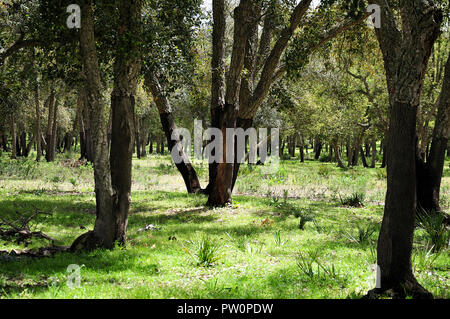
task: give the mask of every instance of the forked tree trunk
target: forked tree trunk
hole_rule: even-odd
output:
[[[242,73],[244,66],[247,42],[249,35],[249,28],[251,15],[255,4],[248,0],[241,0],[239,6],[235,9],[234,16],[234,34],[232,55],[230,65],[227,81],[227,85],[225,97],[225,103],[221,119],[220,128],[222,132],[223,140],[223,162],[218,164],[217,171],[214,182],[209,193],[207,206],[224,206],[232,203],[232,192],[234,160],[227,159],[227,147],[233,145],[227,139],[227,128],[231,129],[235,129],[239,108],[238,100],[239,96],[239,90],[242,79]]]

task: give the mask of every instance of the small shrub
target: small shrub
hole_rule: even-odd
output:
[[[62,182],[62,178],[58,176],[54,176],[51,180],[52,183],[57,183]]]
[[[326,154],[322,155],[321,155],[319,159],[319,162],[323,163],[330,162],[330,159],[329,155],[324,155]]]
[[[335,267],[334,263],[328,264],[324,263],[320,260],[319,256],[319,252],[316,250],[305,255],[301,253],[297,256],[297,265],[300,273],[305,275],[311,280],[327,281],[330,279],[334,281],[338,280],[342,286],[346,285],[347,280]]]
[[[299,253],[297,257],[297,265],[300,272],[301,273],[312,279],[315,277],[314,264],[316,261],[318,257],[318,253],[319,252],[315,251],[314,252],[310,252],[306,255]]]
[[[364,202],[366,197],[365,193],[361,192],[355,192],[351,194],[351,195],[343,197],[339,196],[340,198],[341,205],[345,206],[354,207],[361,208],[359,207],[364,207]]]
[[[214,266],[215,264],[220,258],[218,254],[219,247],[217,243],[208,236],[203,236],[199,241],[192,243],[194,247],[192,252],[185,248],[185,250],[195,261],[197,266],[208,267]]]
[[[351,232],[345,232],[344,237],[345,237],[351,241],[359,244],[363,245],[371,243],[371,238],[372,236],[378,229],[376,225],[371,224],[371,225],[366,226],[362,225],[357,225],[357,232],[356,236]]]
[[[450,240],[449,232],[445,224],[445,217],[444,213],[440,212],[428,212],[420,208],[416,215],[416,225],[424,230],[428,236],[429,241],[433,247],[433,252],[438,252],[444,248],[448,246],[449,238]]]
[[[434,263],[439,256],[441,252],[434,252],[434,246],[431,247],[427,246],[426,247],[415,249],[413,251],[412,258],[412,262],[415,268],[421,270],[431,270],[433,267]]]
[[[376,173],[377,179],[382,180],[386,180],[387,178],[387,170],[385,169],[378,169]]]
[[[330,175],[331,171],[330,167],[326,165],[321,165],[318,170],[318,175],[322,177],[328,177]]]
[[[301,215],[300,217],[299,226],[298,226],[300,230],[304,230],[304,228],[307,222],[310,222],[314,220],[314,218],[308,215]]]
[[[305,209],[300,209],[300,210],[295,212],[294,215],[297,218],[299,218],[299,226],[298,226],[300,230],[304,230],[304,228],[307,222],[315,221],[314,220],[314,218],[310,215],[312,214],[312,210],[309,208]]]

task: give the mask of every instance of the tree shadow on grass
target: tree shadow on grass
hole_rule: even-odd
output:
[[[143,251],[129,250],[123,250],[107,251],[99,250],[89,253],[82,253],[78,254],[66,253],[60,253],[51,257],[41,258],[22,258],[10,261],[6,261],[0,260],[0,267],[2,270],[0,277],[0,297],[5,294],[18,293],[27,288],[35,293],[42,292],[49,289],[53,285],[66,286],[67,280],[71,273],[67,271],[69,265],[80,265],[81,285],[88,285],[94,283],[113,283],[119,285],[131,275],[138,276],[144,278],[152,276],[158,276],[160,271],[160,267],[158,263],[152,262],[144,262],[152,257],[141,254]]]

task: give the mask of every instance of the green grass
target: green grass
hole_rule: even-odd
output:
[[[375,286],[376,241],[383,212],[383,204],[386,186],[379,169],[356,168],[347,170],[338,169],[333,164],[308,161],[302,164],[295,160],[283,161],[278,174],[265,176],[258,167],[243,165],[237,185],[233,208],[205,209],[206,196],[186,194],[183,181],[167,156],[153,156],[148,158],[134,161],[132,203],[129,221],[127,246],[110,251],[97,251],[79,254],[61,253],[50,258],[5,260],[0,257],[0,298],[358,298]],[[56,239],[58,245],[70,245],[75,238],[93,227],[95,219],[95,200],[91,166],[69,167],[62,158],[52,164],[9,160],[4,153],[0,158],[0,215],[11,219],[17,210],[23,214],[32,214],[36,209],[53,214],[36,217],[33,227]],[[450,257],[448,247],[436,252],[430,251],[428,235],[425,230],[417,228],[414,245],[414,270],[419,282],[438,297],[448,298]],[[67,267],[73,264],[81,266],[81,288],[69,288]],[[356,192],[365,193],[364,207],[343,206],[338,199]],[[443,205],[448,210],[450,175],[447,167],[442,188]],[[207,165],[197,165],[202,185],[207,185]],[[23,249],[23,245],[0,241],[0,250]],[[162,229],[143,232],[137,231],[151,223]],[[49,243],[36,240],[28,248],[42,247]],[[309,220],[299,229],[300,216],[307,216]]]

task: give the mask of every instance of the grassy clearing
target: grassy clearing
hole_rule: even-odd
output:
[[[375,286],[376,241],[382,216],[385,191],[385,170],[360,168],[341,170],[328,163],[283,161],[278,174],[265,176],[258,167],[243,166],[237,185],[234,205],[230,208],[212,209],[205,208],[206,197],[199,195],[187,195],[181,178],[167,156],[152,156],[151,158],[134,161],[133,200],[129,222],[128,243],[125,248],[81,254],[61,253],[51,258],[35,259],[0,259],[0,298],[357,298]],[[70,155],[53,164],[9,160],[4,153],[0,158],[0,215],[11,218],[17,210],[27,215],[37,209],[54,214],[38,216],[33,226],[56,239],[58,245],[69,245],[79,235],[92,228],[95,218],[95,200],[91,166],[70,166]],[[429,234],[419,227],[415,236],[413,261],[415,273],[421,283],[438,297],[448,298],[450,259],[448,245],[438,252],[431,250]],[[81,265],[81,288],[70,288],[66,285],[68,274],[67,267],[72,264]],[[449,204],[450,169],[447,162],[442,189],[443,206],[448,210]],[[204,186],[207,179],[207,166],[195,164]],[[14,243],[0,242],[0,250],[20,249],[25,247]],[[343,205],[343,199],[351,199],[356,193],[363,205]],[[144,232],[137,231],[151,223],[157,229]],[[36,240],[28,248],[40,247],[48,243]]]

